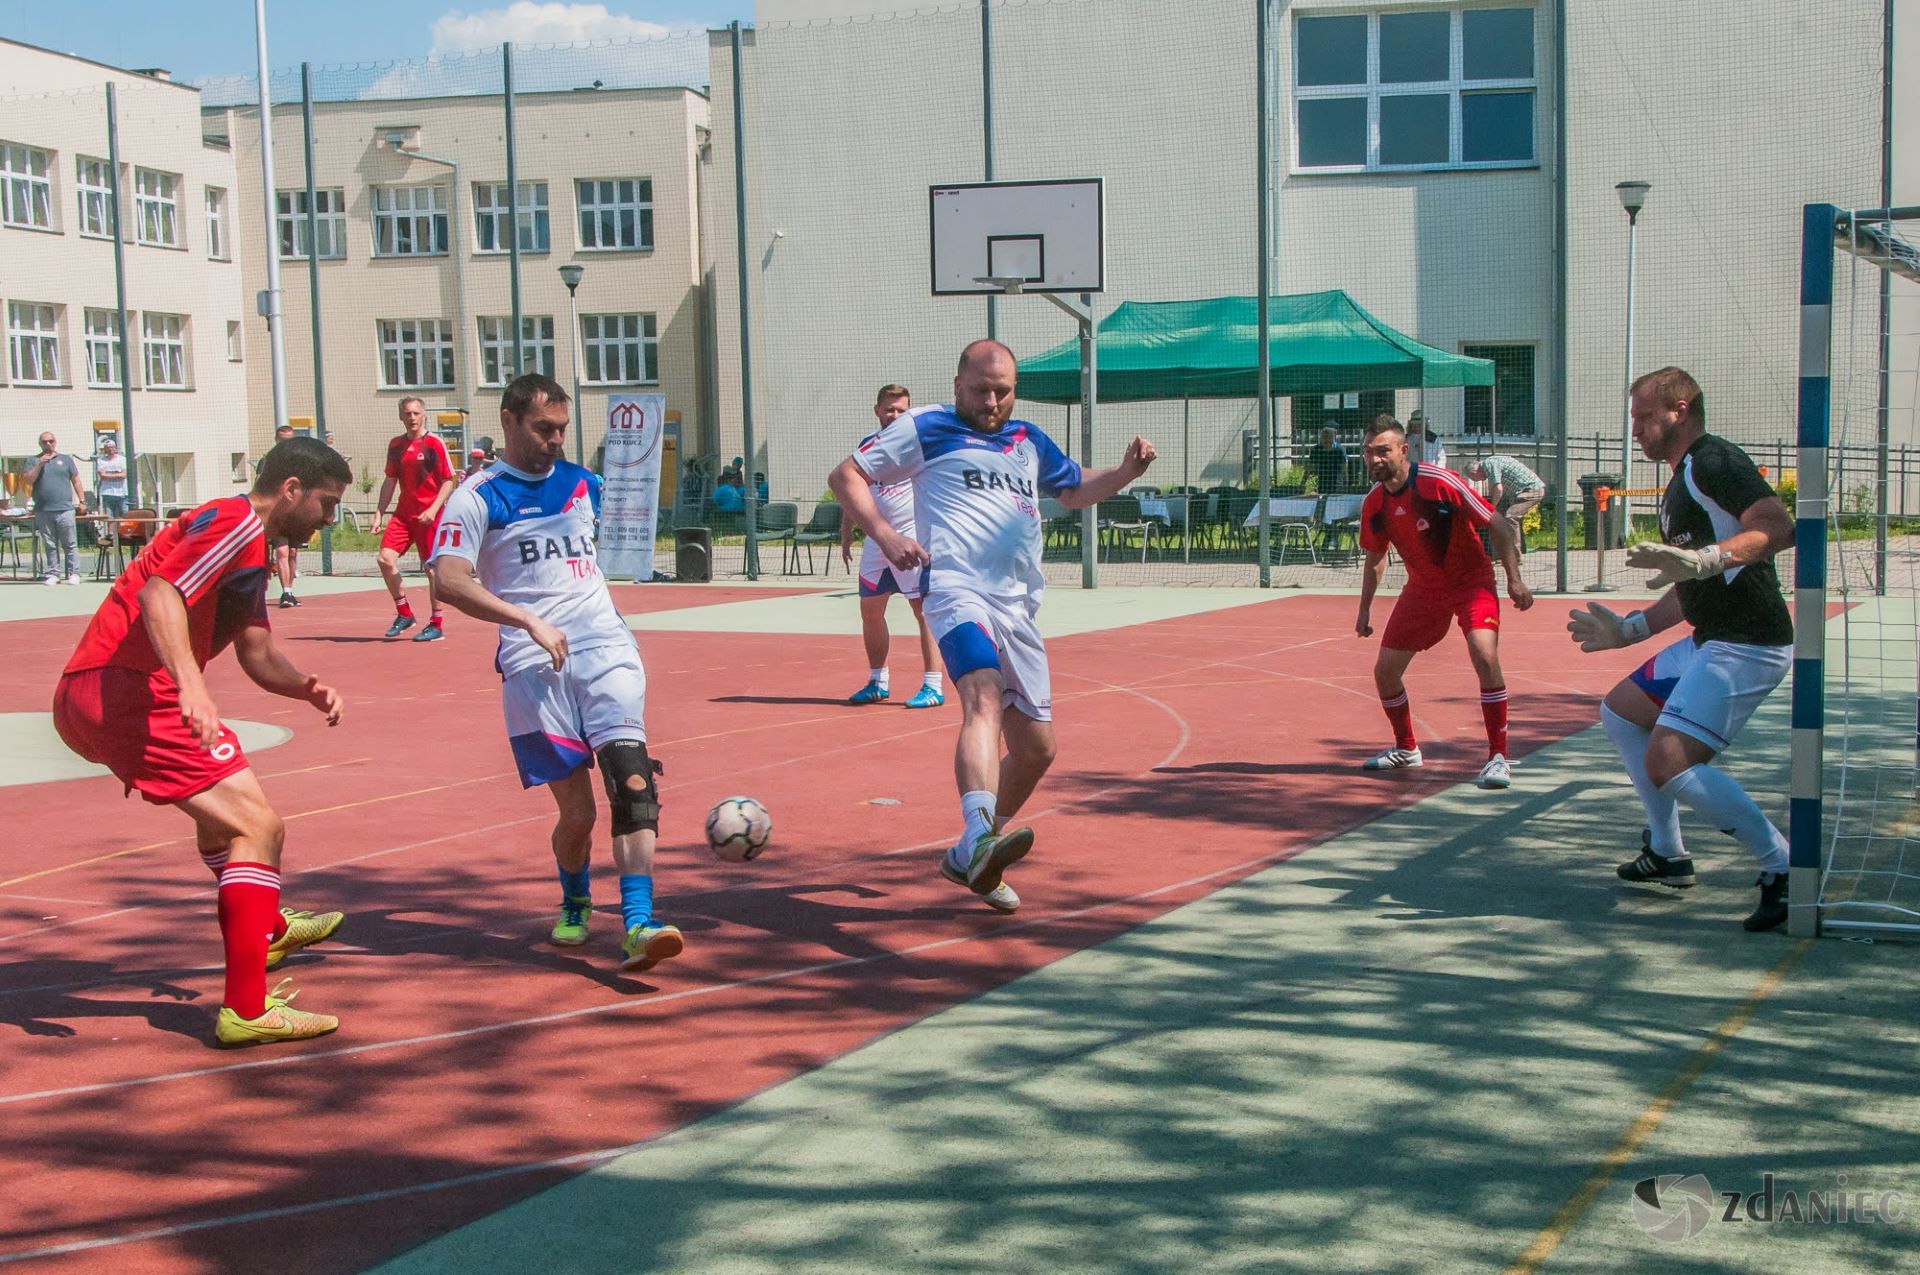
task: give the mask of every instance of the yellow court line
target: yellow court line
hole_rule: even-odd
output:
[[[1620,1169],[1647,1138],[1653,1134],[1676,1103],[1699,1078],[1727,1044],[1748,1023],[1761,1004],[1773,994],[1814,941],[1801,938],[1764,977],[1739,1007],[1713,1031],[1687,1063],[1646,1107],[1587,1178],[1560,1207],[1524,1252],[1506,1270],[1506,1275],[1531,1275],[1558,1247]]]
[[[264,781],[336,767],[356,764],[373,760],[371,757],[359,757],[286,771],[259,775],[260,780]]]

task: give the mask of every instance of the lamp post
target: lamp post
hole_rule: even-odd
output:
[[[1621,493],[1632,489],[1631,474],[1633,449],[1631,406],[1631,387],[1634,375],[1634,285],[1637,218],[1645,203],[1651,184],[1640,179],[1617,182],[1615,189],[1629,222],[1626,274],[1625,357],[1623,388],[1623,461],[1621,475]],[[1621,503],[1620,518],[1623,542],[1630,537],[1631,518],[1629,497],[1622,494],[1616,497]],[[1604,545],[1606,521],[1603,517],[1601,540]]]
[[[580,333],[577,314],[577,289],[585,271],[580,264],[569,263],[559,266],[559,274],[569,293],[570,325],[570,357],[572,364],[572,385],[576,419],[576,462],[584,468],[584,436],[585,426],[580,391]]]

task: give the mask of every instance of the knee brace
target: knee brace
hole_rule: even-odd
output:
[[[663,771],[662,764],[650,757],[644,741],[618,740],[602,746],[596,756],[610,805],[612,832],[616,837],[643,831],[657,832],[660,809],[658,788],[654,778]]]

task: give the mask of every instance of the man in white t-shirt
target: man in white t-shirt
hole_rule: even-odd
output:
[[[918,625],[923,666],[923,685],[904,705],[912,710],[943,705],[942,674],[936,667],[933,639],[924,616],[920,589],[921,573],[918,569],[895,570],[871,538],[864,540],[859,567],[859,590],[863,640],[869,663],[869,679],[863,688],[848,698],[850,703],[861,705],[883,702],[890,697],[890,678],[887,660],[891,639],[885,615],[889,594],[905,595]],[[911,483],[875,484],[871,491],[882,517],[902,535],[913,539],[913,489]],[[891,383],[878,390],[874,411],[881,427],[861,442],[862,448],[912,407],[907,389]],[[842,559],[851,565],[853,532],[858,524],[843,506],[841,532]]]
[[[608,796],[624,926],[622,970],[641,971],[684,950],[681,932],[653,916],[653,864],[659,817],[658,766],[648,755],[644,722],[646,679],[632,633],[614,605],[596,559],[595,528],[602,490],[599,476],[564,459],[569,418],[567,393],[551,378],[532,372],[510,382],[502,396],[503,457],[498,463],[458,487],[438,515],[429,567],[439,599],[475,618],[500,625],[497,656],[509,742],[524,786],[548,785],[560,812],[551,839],[562,888],[560,914],[550,939],[562,947],[584,944],[592,906],[589,869],[596,806],[589,774],[597,763]]]
[[[1136,436],[1116,467],[1086,473],[1034,424],[1011,419],[1018,369],[1011,351],[993,339],[969,343],[960,357],[952,405],[916,408],[870,439],[828,476],[831,488],[895,570],[921,570],[925,611],[963,711],[955,766],[965,830],[939,862],[942,875],[969,888],[998,910],[1012,911],[1020,901],[1002,876],[1034,843],[1031,828],[1005,829],[1043,777],[1055,756],[1049,667],[1036,619],[1044,587],[1039,499],[1056,496],[1066,508],[1084,509],[1125,489],[1156,459],[1153,445]],[[873,496],[874,485],[912,483],[917,539],[903,535],[885,519]]]
[[[128,491],[126,458],[120,454],[116,436],[106,435],[99,440],[97,454],[94,459],[96,493],[103,511],[116,520],[125,516]]]

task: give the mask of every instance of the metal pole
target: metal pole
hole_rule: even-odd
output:
[[[138,464],[136,453],[128,349],[124,243],[121,215],[120,166],[118,145],[116,87],[111,81],[106,84],[106,114],[109,156],[109,187],[113,233],[115,286],[116,290],[116,326],[119,348],[119,373],[123,418],[123,445],[128,477],[128,508],[140,507]]]
[[[1622,492],[1631,489],[1632,449],[1631,388],[1634,364],[1634,286],[1637,222],[1637,210],[1629,210],[1629,239],[1626,278],[1625,371],[1623,383],[1623,425],[1621,486]],[[1630,539],[1631,502],[1624,494],[1619,497],[1623,547]],[[1605,540],[1605,529],[1609,520],[1603,518],[1601,541]]]
[[[276,244],[275,199],[270,91],[266,30],[265,0],[255,0],[258,102],[260,126],[263,209],[266,235],[263,242],[270,246]],[[282,324],[282,294],[278,252],[270,249],[264,253],[267,272],[265,307],[269,333],[273,413],[271,425],[275,431],[287,422],[287,389]]]
[[[738,275],[743,447],[744,462],[743,487],[745,538],[743,569],[748,579],[757,579],[760,573],[757,538],[757,487],[752,477],[755,466],[747,231],[747,197],[742,69],[743,61],[741,24],[737,19],[730,24],[736,208],[736,240]]]
[[[584,434],[585,430],[584,407],[581,395],[580,368],[582,357],[581,338],[577,315],[577,289],[569,288],[570,330],[570,354],[572,389],[575,408],[575,441],[576,463],[584,468]]]
[[[306,219],[309,249],[308,258],[313,395],[317,437],[324,443],[327,436],[324,396],[324,370],[319,283],[319,257],[317,227],[317,200],[314,153],[313,102],[309,62],[303,62],[301,68],[304,169],[306,201]],[[321,571],[324,576],[332,574],[332,528],[330,524],[321,528]],[[267,252],[277,252],[277,245],[269,241]]]
[[[1080,300],[1085,313],[1081,321],[1080,333],[1082,362],[1082,465],[1090,465],[1094,454],[1097,393],[1097,323],[1093,308],[1094,293],[1081,293]],[[1097,507],[1089,506],[1082,511],[1082,588],[1091,589],[1097,587]]]
[[[1557,438],[1558,504],[1556,515],[1556,589],[1563,594],[1569,590],[1570,494],[1574,487],[1570,443],[1570,399],[1568,389],[1567,314],[1568,281],[1567,206],[1567,2],[1560,0],[1554,11],[1554,51],[1555,73],[1554,110],[1554,249],[1555,253],[1552,366],[1558,434]]]
[[[992,23],[991,0],[980,0],[982,105],[983,115],[983,181],[994,181],[993,83],[992,78]],[[997,339],[997,297],[990,293],[986,299],[986,334],[989,339]]]
[[[1190,422],[1191,394],[1183,394],[1183,448],[1182,484],[1185,489],[1184,494],[1185,525],[1183,533],[1184,559],[1189,565],[1191,561],[1192,519],[1192,507],[1194,495],[1190,472]]]
[[[1887,593],[1888,571],[1888,480],[1890,441],[1891,315],[1891,270],[1880,270],[1878,292],[1879,348],[1877,391],[1877,458],[1875,538],[1875,588],[1878,595]],[[1893,145],[1893,32],[1895,0],[1883,0],[1883,47],[1880,200],[1883,207],[1892,207]]]
[[[512,43],[502,44],[506,177],[509,218],[509,273],[514,375],[526,373],[522,311],[518,222],[519,209],[515,133],[515,96],[513,84]],[[462,269],[464,264],[456,261],[456,269]],[[585,433],[583,423],[577,433]]]
[[[1270,332],[1271,254],[1269,60],[1269,0],[1257,0],[1256,33],[1256,126],[1257,239],[1258,247],[1256,317],[1258,337],[1257,377],[1258,413],[1258,546],[1260,587],[1271,588],[1270,515],[1272,424]]]

